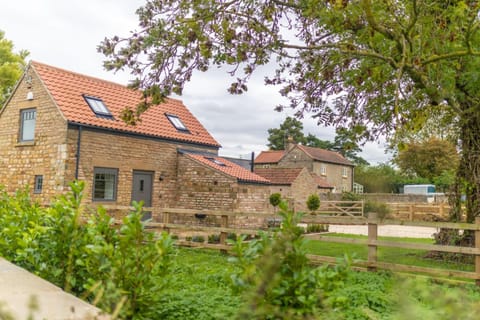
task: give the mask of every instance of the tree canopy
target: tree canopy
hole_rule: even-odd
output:
[[[124,118],[133,122],[150,102],[155,103],[173,92],[180,94],[195,70],[206,71],[212,66],[229,65],[235,79],[229,88],[230,93],[237,94],[247,91],[247,81],[257,67],[271,62],[276,64],[277,70],[265,79],[266,84],[281,86],[280,93],[291,101],[287,106],[277,106],[278,111],[286,107],[294,108],[298,117],[310,111],[321,124],[333,124],[339,127],[348,127],[356,138],[373,139],[380,134],[392,135],[396,132],[419,130],[429,118],[440,109],[456,121],[461,141],[462,157],[457,175],[458,194],[465,192],[467,196],[467,220],[472,221],[480,212],[480,157],[480,90],[480,39],[479,2],[471,0],[375,0],[344,1],[290,0],[235,0],[227,1],[149,0],[138,11],[140,30],[125,38],[115,36],[102,42],[99,48],[109,59],[104,63],[107,69],[116,70],[128,67],[137,78],[132,87],[144,89],[146,100],[135,110],[125,110]],[[455,203],[459,206],[459,196]]]
[[[362,151],[362,150],[352,138],[348,131],[344,129],[336,129],[336,135],[333,142],[326,140],[322,140],[310,133],[305,136],[303,130],[304,128],[302,122],[292,117],[287,117],[279,128],[272,128],[268,129],[268,139],[269,143],[266,145],[272,150],[285,150],[289,139],[293,139],[293,142],[311,147],[320,148],[333,151],[338,152],[348,159],[358,165],[368,165],[367,161],[357,154]]]
[[[4,36],[4,32],[0,30],[0,109],[10,94],[12,89],[16,82],[23,72],[23,68],[25,64],[25,59],[29,53],[23,49],[17,53],[14,52],[14,46],[11,40],[7,40]]]
[[[446,171],[455,171],[458,165],[459,157],[455,145],[448,141],[435,138],[431,138],[419,143],[413,142],[406,144],[404,148],[400,149],[394,160],[402,172],[409,176],[426,178],[433,183],[434,178],[439,177]]]

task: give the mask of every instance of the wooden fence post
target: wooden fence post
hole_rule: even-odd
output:
[[[368,263],[367,267],[368,271],[376,271],[377,269],[376,265],[377,261],[377,245],[375,244],[371,244],[371,241],[376,241],[378,237],[378,230],[377,213],[371,212],[373,213],[369,213],[368,222]]]
[[[228,234],[226,231],[221,231],[220,236],[220,244],[222,245],[226,245],[226,242]],[[221,227],[224,228],[228,228],[228,215],[222,215],[221,218]],[[221,252],[223,253],[227,253],[227,251],[222,249]]]
[[[409,206],[409,220],[412,221],[413,221],[414,213],[414,206],[415,205],[411,204]]]
[[[164,226],[163,230],[167,232],[168,233],[170,233],[170,229],[167,227],[165,226],[170,223],[170,214],[168,212],[164,211],[163,214],[163,222]]]
[[[477,254],[475,257],[475,267],[476,277],[476,281],[475,281],[478,286],[480,286],[480,255]],[[480,249],[480,230],[475,230],[475,247],[476,249]],[[475,220],[476,226],[479,227],[480,225],[480,217],[476,217]]]

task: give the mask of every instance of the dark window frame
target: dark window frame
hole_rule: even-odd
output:
[[[95,114],[104,117],[113,118],[112,114],[102,99],[100,98],[87,95],[84,94],[83,97],[88,105]],[[94,101],[101,104],[102,106],[106,111],[98,110],[97,106],[95,104],[94,106]]]
[[[19,137],[18,141],[21,142],[30,142],[35,140],[35,133],[37,114],[37,109],[35,108],[29,108],[27,109],[21,109],[20,112],[20,120]],[[24,139],[24,135],[25,123],[24,115],[27,113],[34,111],[34,119],[32,120],[35,120],[33,126],[33,135],[32,139]]]
[[[186,125],[184,123],[180,118],[179,116],[173,114],[165,113],[165,115],[170,122],[174,127],[176,129],[179,131],[188,133],[190,132]]]
[[[94,167],[93,175],[92,196],[92,201],[104,201],[113,202],[117,200],[118,178],[118,168],[96,167]],[[107,198],[105,193],[106,189],[106,183],[104,179],[103,193],[104,192],[103,197],[97,197],[97,193],[100,187],[97,183],[101,183],[100,179],[97,180],[97,175],[114,175],[113,188],[113,194],[112,198]]]
[[[43,187],[43,175],[35,175],[34,178],[34,194],[38,194],[42,193]]]

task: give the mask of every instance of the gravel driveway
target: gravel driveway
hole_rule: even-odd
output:
[[[382,225],[378,227],[378,235],[381,236],[402,237],[411,238],[433,238],[433,234],[438,232],[440,230],[438,228],[424,227],[410,226],[388,225]],[[358,225],[353,226],[345,225],[329,225],[329,232],[350,234],[367,235],[367,225],[362,225],[358,226]]]

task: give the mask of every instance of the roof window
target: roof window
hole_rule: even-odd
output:
[[[221,161],[212,157],[206,157],[204,158],[220,166],[222,166],[226,167],[227,165]]]
[[[102,99],[89,96],[85,95],[83,95],[83,96],[85,100],[92,110],[96,115],[111,117],[112,117],[112,115],[105,105]]]
[[[170,114],[166,114],[167,117],[172,124],[177,130],[184,131],[189,131],[185,125],[178,116]]]

